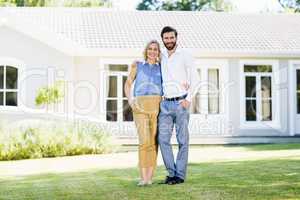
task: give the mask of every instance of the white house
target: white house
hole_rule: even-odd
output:
[[[239,14],[206,12],[197,12],[117,11],[87,8],[0,8],[0,118],[15,121],[34,116],[35,111],[41,114],[45,110],[35,105],[35,98],[40,87],[53,84],[57,80],[66,80],[66,95],[63,103],[52,109],[56,114],[86,117],[108,125],[120,136],[135,135],[132,115],[123,92],[123,88],[130,65],[135,59],[141,59],[144,46],[150,39],[160,40],[160,32],[163,26],[168,25],[175,27],[179,33],[178,39],[180,46],[188,49],[194,55],[201,83],[191,106],[191,117],[190,130],[193,137],[201,135],[206,137],[223,136],[241,136],[245,137],[270,136],[295,136],[300,133],[300,15],[292,14]]]

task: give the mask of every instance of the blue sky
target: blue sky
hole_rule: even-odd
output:
[[[259,12],[268,10],[273,12],[277,12],[281,9],[280,5],[277,0],[230,0],[233,4],[235,8],[235,12]],[[115,5],[117,9],[126,10],[134,10],[136,6],[141,0],[113,0]]]

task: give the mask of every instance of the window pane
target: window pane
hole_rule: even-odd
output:
[[[6,88],[9,89],[17,89],[17,78],[18,80],[17,73],[17,68],[8,66],[6,68]]]
[[[213,114],[219,113],[219,70],[217,69],[209,69],[208,72],[208,79],[209,83],[208,88],[208,113]]]
[[[122,71],[127,72],[128,70],[128,65],[109,65],[109,71]]]
[[[3,89],[4,87],[4,66],[0,66],[0,89]]]
[[[107,100],[106,107],[107,112],[106,115],[106,120],[109,121],[117,121],[117,100]]]
[[[123,84],[122,85],[123,97],[126,97],[124,88],[126,80],[127,80],[127,76],[123,76],[122,78],[122,82]]]
[[[201,93],[200,89],[201,91],[201,87],[200,87],[195,95],[192,100],[192,102],[190,108],[190,112],[193,113],[197,114],[201,113],[200,105],[201,99],[200,101],[201,96],[200,91]],[[201,80],[201,70],[199,67],[197,70],[198,78],[198,80]]]
[[[0,105],[3,105],[4,100],[3,102],[4,95],[3,92],[0,92]]]
[[[17,106],[17,93],[15,92],[6,92],[6,105],[9,106]]]
[[[296,74],[297,73],[297,75],[296,75],[297,77],[297,90],[300,91],[300,70],[297,70]]]
[[[272,97],[271,86],[271,77],[261,77],[261,86],[262,98],[270,98]]]
[[[300,114],[300,92],[298,92],[297,95],[297,114]]]
[[[245,82],[246,80],[246,86],[245,84],[246,90],[246,97],[256,97],[256,77],[253,77],[247,76]]]
[[[108,97],[117,97],[117,76],[109,76],[108,91]]]
[[[127,100],[123,100],[123,121],[133,121],[133,117],[131,107],[129,105]]]
[[[272,66],[270,65],[244,65],[244,72],[272,72]]]
[[[256,121],[256,100],[246,100],[246,121]]]
[[[272,119],[272,101],[270,100],[263,100],[262,103],[262,120],[265,121],[271,121]]]

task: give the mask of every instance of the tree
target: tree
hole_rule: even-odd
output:
[[[24,6],[33,7],[55,6],[72,7],[109,7],[113,6],[111,0],[0,0],[0,6],[9,6],[26,7]]]
[[[290,10],[294,12],[300,12],[300,0],[278,0],[280,4],[281,4],[283,8]]]
[[[0,6],[15,6],[15,0],[0,0]]]
[[[170,0],[162,1],[164,0],[158,1],[160,0],[143,0],[142,2],[138,4],[137,9],[138,10],[166,10],[170,11],[174,10],[193,11],[207,10],[220,11],[228,11],[232,9],[231,3],[227,0],[175,0],[177,1]]]
[[[158,0],[144,0],[140,3],[139,3],[136,9],[139,10],[158,10],[161,5],[160,6],[160,1]]]
[[[37,106],[43,105],[47,105],[48,106],[52,104],[56,104],[61,102],[63,100],[64,96],[65,83],[62,81],[58,81],[53,84],[54,85],[48,86],[46,86],[39,89],[37,95],[35,99],[35,102]]]

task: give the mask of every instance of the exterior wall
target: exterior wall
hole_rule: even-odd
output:
[[[224,90],[229,99],[223,99],[225,101],[225,108],[224,113],[217,115],[211,115],[191,114],[190,129],[191,135],[198,136],[289,136],[288,101],[288,75],[287,71],[288,67],[288,60],[281,59],[277,60],[279,64],[279,71],[275,71],[279,76],[275,81],[275,85],[276,93],[279,93],[279,116],[280,128],[278,129],[269,127],[261,129],[259,128],[241,128],[240,120],[241,116],[241,86],[240,81],[241,77],[240,68],[240,63],[243,59],[238,58],[234,59],[222,59],[224,63],[228,63],[228,68],[226,68],[228,76],[224,83],[228,87]],[[97,57],[81,57],[75,59],[74,78],[76,84],[81,85],[82,83],[86,83],[89,89],[85,86],[77,91],[74,96],[75,102],[75,109],[78,114],[82,111],[78,107],[88,108],[88,112],[80,114],[93,117],[101,121],[106,122],[105,115],[105,103],[104,99],[105,95],[103,92],[105,88],[104,64],[111,63],[111,64],[118,63],[127,64],[129,59],[111,58],[109,59]],[[107,122],[114,131],[119,133],[120,135],[125,134],[135,135],[134,123],[130,122]],[[220,59],[208,59],[208,63],[218,63]],[[201,63],[204,59],[198,58],[196,59]],[[220,123],[217,124],[219,119]],[[97,95],[92,95],[93,93]]]
[[[52,80],[57,78],[66,80],[70,80],[72,72],[71,71],[73,65],[73,61],[71,57],[67,56],[48,46],[40,42],[14,30],[10,28],[1,26],[0,29],[0,42],[1,46],[0,51],[0,59],[15,59],[25,64],[22,76],[24,79],[20,81],[20,86],[19,90],[23,93],[18,102],[29,108],[38,108],[35,104],[35,99],[37,91],[40,87],[53,83]]]
[[[231,123],[232,129],[235,134],[239,134],[240,119],[241,115],[240,106],[240,96],[241,98],[240,89],[240,84],[239,79],[240,81],[239,61],[238,59],[230,59],[229,62],[229,69],[228,67],[229,73],[229,82],[232,83],[228,90],[230,98],[229,103],[229,122]]]
[[[73,108],[75,113],[81,115],[85,116],[89,116],[98,118],[101,113],[100,108],[100,95],[101,87],[103,83],[103,80],[100,80],[100,76],[101,70],[99,63],[99,57],[76,57],[74,62],[75,66],[74,67],[74,93],[72,97],[74,101]]]

